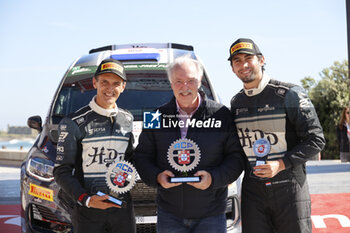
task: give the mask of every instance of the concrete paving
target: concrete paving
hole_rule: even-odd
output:
[[[12,166],[0,165],[0,205],[3,204],[19,204],[20,202],[20,169],[21,168]]]
[[[340,160],[323,160],[319,161],[308,161],[306,165],[308,182],[311,194],[332,193],[350,193],[350,163],[341,163]]]

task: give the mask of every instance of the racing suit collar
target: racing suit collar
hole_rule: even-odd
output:
[[[108,117],[112,117],[117,115],[118,111],[118,108],[116,103],[115,108],[111,109],[107,109],[103,108],[98,105],[97,104],[95,100],[96,96],[95,95],[91,101],[90,101],[89,105],[92,110],[101,115]]]
[[[262,92],[270,80],[270,77],[268,75],[264,73],[262,78],[257,88],[247,89],[243,88],[246,95],[249,96],[253,96],[257,95]]]

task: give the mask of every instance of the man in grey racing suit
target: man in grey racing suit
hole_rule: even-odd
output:
[[[231,99],[231,107],[241,144],[244,150],[247,160],[242,187],[242,233],[268,233],[272,232],[285,233],[304,233],[311,232],[312,228],[310,216],[311,212],[311,205],[305,169],[305,162],[323,149],[325,142],[321,126],[314,108],[310,100],[302,88],[295,85],[270,79],[264,72],[264,64],[265,60],[256,44],[250,39],[241,38],[235,41],[231,46],[229,51],[230,55],[229,59],[233,71],[244,84],[244,88]]]
[[[72,220],[74,232],[92,232],[135,233],[135,219],[130,194],[119,194],[118,198],[126,203],[126,208],[122,208],[118,205],[107,201],[109,195],[99,196],[95,194],[100,191],[106,194],[111,194],[106,182],[105,174],[109,165],[116,161],[131,159],[133,144],[132,126],[133,116],[128,112],[117,107],[116,101],[125,88],[126,77],[123,65],[119,61],[112,59],[106,59],[101,62],[93,78],[93,85],[97,90],[97,94],[89,104],[61,121],[58,128],[59,136],[57,147],[57,154],[54,175],[56,181],[67,194],[77,203],[73,209]]]

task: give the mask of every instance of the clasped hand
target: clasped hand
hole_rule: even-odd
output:
[[[253,173],[255,175],[262,178],[271,178],[278,174],[281,171],[285,169],[285,166],[283,161],[281,160],[278,160],[274,161],[267,161],[267,163],[265,164],[253,167],[254,170]]]
[[[192,182],[186,183],[198,189],[204,190],[208,188],[209,188],[212,182],[212,178],[209,172],[202,170],[200,171],[198,171],[193,175],[201,177],[201,181],[200,182],[196,182],[190,183]],[[164,171],[158,174],[157,179],[158,183],[164,188],[166,189],[178,186],[182,184],[183,183],[170,183],[169,181],[170,177],[174,177],[174,175],[171,171],[167,170]]]

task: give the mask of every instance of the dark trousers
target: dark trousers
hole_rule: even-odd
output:
[[[111,208],[103,210],[92,208],[83,207],[76,205],[73,211],[72,216],[72,220],[74,233],[135,233],[136,231],[135,218],[132,203],[128,203],[128,208]]]
[[[249,177],[245,177],[242,186],[242,233],[311,233],[312,229],[311,218],[311,203],[307,180],[302,186],[293,178],[272,182],[259,180]]]
[[[198,219],[190,219],[180,218],[166,211],[159,207],[158,206],[157,229],[158,233],[227,233],[226,226],[226,217],[224,213],[216,216],[211,216]]]

